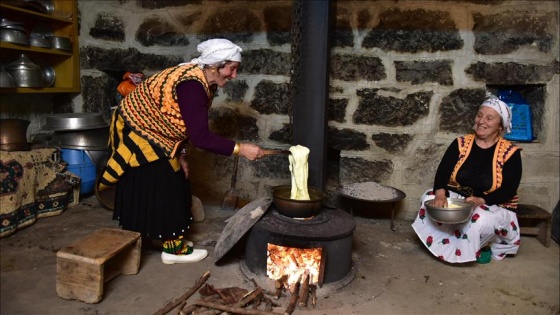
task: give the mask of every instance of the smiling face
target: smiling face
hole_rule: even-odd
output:
[[[220,87],[224,87],[228,81],[237,77],[237,71],[241,63],[233,61],[231,61],[226,63],[223,67],[210,67],[205,69],[205,72],[209,86],[214,84]]]
[[[476,135],[479,139],[492,141],[498,138],[503,130],[501,116],[493,109],[489,107],[485,106],[481,106],[475,118],[474,129]]]

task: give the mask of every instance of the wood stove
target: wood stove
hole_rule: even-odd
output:
[[[242,271],[249,278],[259,278],[268,279],[266,274],[268,253],[267,248],[269,244],[298,248],[318,248],[322,249],[320,285],[324,284],[327,287],[333,287],[337,289],[344,286],[352,281],[356,272],[352,260],[352,239],[356,224],[354,218],[348,213],[342,210],[323,207],[318,214],[310,218],[293,218],[281,215],[272,204],[269,209],[257,223],[250,230],[246,242],[245,259],[241,264]]]

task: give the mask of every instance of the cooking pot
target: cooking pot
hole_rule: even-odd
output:
[[[109,127],[84,130],[60,131],[55,131],[49,144],[57,146],[62,148],[84,150],[106,150],[108,147],[109,131]]]
[[[31,121],[19,119],[0,119],[0,150],[7,151],[28,151],[29,149],[27,138],[27,129]]]
[[[15,60],[7,65],[6,69],[12,77],[17,87],[43,87],[43,77],[42,72],[40,66],[34,63],[28,58],[26,54],[20,54],[20,56]]]
[[[273,203],[280,214],[290,217],[299,218],[307,218],[315,215],[322,209],[322,202],[325,196],[325,194],[319,189],[312,187],[308,187],[310,198],[310,200],[299,200],[291,199],[291,185],[283,185],[281,186],[276,186],[272,188],[273,196]]]

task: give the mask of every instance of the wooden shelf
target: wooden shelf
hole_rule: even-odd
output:
[[[22,45],[4,42],[0,42],[0,48],[13,50],[21,52],[31,52],[47,54],[59,55],[68,56],[72,56],[73,52],[71,51],[64,51],[52,48],[45,48],[32,46]]]
[[[48,27],[52,32],[54,36],[69,37],[72,44],[72,51],[59,50],[54,48],[44,48],[5,42],[0,42],[0,62],[9,63],[23,53],[27,55],[31,61],[39,61],[50,64],[55,71],[55,82],[53,87],[33,88],[0,88],[0,94],[14,93],[19,94],[42,93],[80,93],[79,54],[77,0],[53,0],[54,10],[51,14],[45,14],[11,4],[5,2],[0,5],[0,14],[2,18],[6,18],[11,21],[23,23],[28,35],[37,26]]]
[[[32,18],[38,20],[45,22],[49,22],[56,21],[61,23],[74,24],[74,19],[73,21],[74,16],[71,11],[67,10],[63,10],[70,7],[62,5],[57,6],[57,2],[61,2],[56,0],[52,2],[55,4],[55,12],[51,15],[45,14],[35,11],[14,5],[4,3],[0,3],[0,7],[1,11],[8,10],[14,15],[18,15],[22,17]],[[62,0],[69,2],[76,2],[74,1]]]

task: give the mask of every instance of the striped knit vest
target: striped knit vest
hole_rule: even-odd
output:
[[[135,132],[153,144],[161,148],[167,156],[173,157],[184,140],[188,138],[187,131],[178,103],[176,88],[179,83],[188,80],[196,80],[202,84],[208,96],[208,107],[210,107],[215,89],[209,87],[202,69],[192,63],[168,68],[153,75],[138,86],[126,97],[121,102],[119,109],[126,123]]]

